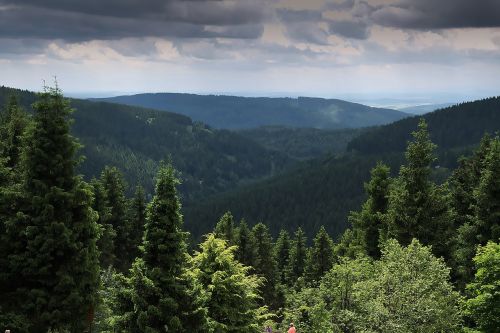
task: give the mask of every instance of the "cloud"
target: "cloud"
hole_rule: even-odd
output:
[[[101,1],[94,0],[77,1],[47,0],[43,1],[27,0],[0,0],[0,38],[18,38],[59,39],[72,42],[95,40],[107,40],[134,37],[225,38],[259,38],[263,31],[263,24],[266,14],[263,6],[260,6],[260,1],[187,1],[174,0],[160,1],[119,0]]]
[[[429,0],[400,0],[393,4],[384,6],[380,6],[372,12],[370,16],[373,21],[379,25],[407,29],[427,30],[438,29],[463,28],[475,28],[500,27],[500,1],[496,0]]]
[[[368,24],[360,20],[356,21],[340,20],[333,20],[329,22],[329,29],[330,33],[339,35],[344,37],[356,39],[367,39],[369,35],[369,28]]]

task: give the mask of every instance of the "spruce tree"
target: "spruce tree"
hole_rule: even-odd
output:
[[[19,106],[16,96],[10,96],[0,116],[0,157],[5,158],[5,166],[11,169],[18,168],[23,147],[23,138],[26,129],[29,123],[29,119],[27,114],[22,107]],[[18,169],[15,174],[19,175],[21,174]]]
[[[234,219],[230,211],[228,211],[221,217],[214,230],[215,235],[219,238],[224,239],[231,245],[236,244],[236,230],[234,223]]]
[[[264,282],[263,278],[250,274],[251,268],[240,263],[234,257],[235,247],[228,247],[227,242],[210,234],[200,246],[200,251],[194,255],[194,274],[205,290],[208,290],[207,304],[210,329],[206,332],[225,332],[230,333],[261,332],[266,316],[266,309],[259,305],[260,299],[259,290]]]
[[[278,272],[276,260],[274,256],[272,237],[267,226],[262,223],[257,223],[252,230],[252,234],[255,241],[256,257],[254,267],[257,274],[265,279],[262,289],[262,296],[265,303],[269,305],[272,309],[276,309],[276,281]]]
[[[313,241],[313,245],[308,254],[306,266],[306,272],[305,276],[307,281],[310,283],[318,283],[323,275],[333,267],[334,261],[334,246],[333,241],[328,234],[323,226],[322,226]]]
[[[279,274],[279,282],[284,284],[286,280],[286,270],[288,266],[290,251],[291,244],[290,243],[290,236],[288,231],[282,229],[280,232],[274,247],[274,252],[277,263],[277,267]]]
[[[115,261],[114,265],[119,271],[124,272],[131,267],[130,266],[133,259],[131,254],[129,253],[130,249],[130,220],[128,214],[127,200],[125,196],[125,188],[126,186],[121,173],[116,167],[111,167],[107,166],[102,172],[100,180],[103,186],[107,204],[110,208],[110,214],[108,222],[113,228],[116,234],[114,241],[114,253]]]
[[[237,231],[236,242],[237,247],[235,255],[237,260],[246,266],[251,266],[252,268],[255,264],[256,258],[256,250],[254,237],[249,229],[245,220],[241,220]]]
[[[133,259],[139,255],[139,247],[141,244],[144,231],[146,210],[146,205],[147,207],[145,192],[142,186],[137,186],[135,190],[134,196],[130,204],[130,220],[129,243],[128,243],[130,247],[128,251]]]
[[[361,212],[352,212],[348,218],[355,231],[361,238],[360,240],[365,248],[367,254],[376,259],[380,257],[380,253],[379,244],[381,235],[383,239],[387,233],[387,227],[384,221],[384,215],[387,211],[389,192],[390,179],[389,175],[390,169],[382,163],[378,163],[371,171],[371,178],[369,182],[365,184],[365,188],[368,198],[362,207]]]
[[[297,283],[298,279],[302,277],[304,273],[306,260],[307,256],[307,245],[306,247],[307,240],[305,235],[300,226],[295,233],[291,248],[290,253],[287,271],[286,278],[288,286],[292,286]]]
[[[18,284],[19,306],[18,311],[26,314],[29,319],[32,332],[45,332],[50,329],[57,330],[83,331],[86,326],[87,315],[93,308],[99,280],[98,254],[96,244],[98,229],[96,222],[96,213],[91,209],[92,195],[91,189],[80,177],[75,175],[77,160],[75,156],[79,145],[70,134],[69,118],[72,111],[60,90],[56,88],[45,88],[34,105],[34,122],[27,132],[26,147],[22,155],[23,171],[23,194],[28,204],[23,208],[25,216],[24,224],[19,225],[25,229],[20,235],[24,236],[25,249],[11,259],[20,263],[18,277],[22,284]]]
[[[449,243],[452,237],[452,229],[454,216],[450,206],[450,196],[445,185],[438,186],[430,180],[431,172],[431,166],[435,159],[433,152],[436,146],[431,142],[425,121],[422,119],[419,124],[417,132],[413,132],[413,141],[409,143],[405,154],[406,164],[401,167],[399,176],[395,181],[390,192],[388,209],[389,237],[395,237],[402,245],[409,245],[414,237],[426,245],[432,245],[435,254],[449,259]]]
[[[112,224],[110,223],[111,213],[111,209],[109,206],[103,184],[97,179],[93,178],[90,183],[93,189],[94,199],[92,207],[98,214],[98,218],[97,222],[100,228],[100,236],[97,244],[100,254],[100,263],[101,267],[106,269],[115,263],[115,255],[114,242],[116,234]]]
[[[134,317],[141,332],[148,332],[206,332],[206,320],[205,311],[201,303],[200,295],[194,281],[187,272],[189,258],[186,241],[187,233],[182,230],[182,216],[180,210],[180,203],[177,195],[176,186],[179,182],[175,175],[175,171],[171,165],[161,167],[158,172],[155,195],[147,209],[147,215],[142,247],[142,253],[141,258],[137,258],[133,266],[131,280],[133,291],[132,299],[135,311]]]

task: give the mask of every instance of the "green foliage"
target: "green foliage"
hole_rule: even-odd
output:
[[[131,234],[131,222],[129,218],[128,211],[127,200],[125,196],[125,188],[126,186],[121,173],[116,167],[107,167],[102,171],[100,180],[103,188],[105,201],[110,210],[109,215],[106,220],[107,224],[111,225],[116,235],[114,238],[114,265],[119,270],[123,272],[129,269],[133,258],[128,245]],[[108,226],[104,225],[106,233]]]
[[[275,244],[274,249],[274,255],[276,259],[278,272],[279,272],[279,281],[282,285],[286,283],[286,271],[288,267],[289,263],[289,259],[290,253],[291,242],[289,233],[285,230],[281,230]]]
[[[25,324],[30,327],[30,332],[41,332],[49,329],[62,330],[82,331],[87,325],[86,321],[88,312],[94,307],[99,278],[98,253],[96,246],[98,231],[95,212],[91,209],[92,193],[90,187],[74,174],[77,161],[75,156],[79,145],[69,132],[69,117],[72,111],[58,88],[46,88],[33,107],[35,111],[33,124],[27,129],[26,144],[21,158],[22,168],[22,206],[12,224],[8,226],[12,251],[9,255],[10,268],[16,280],[11,291],[13,296],[8,310],[13,310],[16,315],[24,315],[28,320]]]
[[[480,246],[477,251],[477,255],[474,258],[474,262],[477,268],[477,271],[473,280],[467,287],[467,293],[470,297],[464,302],[466,314],[472,318],[481,332],[500,332],[500,243],[489,242],[484,246]]]
[[[435,159],[433,153],[435,146],[430,140],[426,123],[422,120],[417,131],[413,133],[414,141],[409,143],[406,153],[406,164],[401,167],[399,176],[393,183],[390,191],[387,217],[388,221],[388,235],[395,238],[404,245],[409,245],[413,238],[418,238],[424,245],[432,245],[435,254],[449,258],[449,242],[453,226],[454,215],[451,209],[449,193],[444,185],[438,186],[430,180],[431,170],[431,164]]]
[[[303,289],[296,293],[292,293],[287,300],[286,321],[292,321],[304,331],[340,332],[458,332],[460,325],[460,314],[458,306],[459,296],[453,289],[449,279],[449,270],[442,259],[435,258],[429,249],[414,241],[407,247],[402,247],[394,240],[389,240],[383,247],[381,260],[373,262],[364,256],[353,260],[343,258],[323,277],[319,289]]]
[[[267,226],[262,223],[257,223],[252,230],[252,236],[255,242],[255,248],[256,254],[255,261],[253,266],[256,274],[264,278],[264,283],[261,290],[264,303],[269,305],[272,310],[276,310],[279,306],[277,303],[276,286],[278,274],[277,264],[273,249],[274,247],[272,237]]]
[[[365,190],[368,196],[368,200],[364,203],[360,212],[352,212],[349,217],[350,222],[361,239],[359,241],[365,248],[366,253],[373,258],[380,258],[379,241],[387,235],[387,227],[384,216],[387,210],[389,194],[390,176],[390,168],[379,162],[376,167],[371,170],[371,178],[369,182],[365,184]]]
[[[243,219],[238,226],[236,239],[237,237],[237,248],[235,252],[236,259],[243,264],[247,266],[252,266],[255,264],[257,255],[256,250],[255,240],[252,233],[248,227],[246,222]]]
[[[177,196],[176,187],[178,180],[175,175],[175,170],[168,164],[158,171],[155,195],[148,207],[145,230],[142,247],[143,251],[141,258],[136,259],[131,270],[130,283],[132,287],[132,301],[134,305],[134,315],[131,317],[137,321],[130,323],[131,327],[138,326],[141,332],[163,332],[167,326],[169,330],[177,332],[206,332],[206,322],[205,311],[201,304],[201,297],[194,281],[187,272],[188,255],[186,241],[187,233],[182,230],[182,217],[180,211],[180,204]]]
[[[236,244],[236,230],[234,222],[234,218],[230,212],[226,212],[221,218],[217,224],[214,230],[215,235],[219,238],[224,239],[228,242],[228,244],[232,245]]]
[[[264,321],[269,318],[266,308],[259,305],[260,298],[259,291],[264,282],[263,278],[250,274],[251,268],[240,263],[234,258],[235,247],[228,247],[225,240],[217,239],[213,234],[209,234],[200,246],[200,251],[195,253],[193,260],[193,274],[207,293],[205,303],[208,309],[209,323],[209,330],[204,331],[218,333],[261,332]]]
[[[23,145],[23,137],[30,120],[27,114],[19,104],[17,98],[12,94],[8,99],[8,100],[0,115],[0,156],[6,159],[6,167],[11,168],[18,168],[21,157]]]
[[[332,240],[326,231],[324,227],[321,227],[315,238],[314,237],[312,248],[309,250],[306,263],[305,274],[306,280],[310,283],[318,283],[323,275],[332,268],[334,261],[334,245]]]
[[[288,265],[286,273],[286,281],[288,286],[293,286],[298,282],[299,278],[303,277],[304,274],[307,255],[307,239],[304,233],[301,228],[298,228],[294,236],[291,247],[289,256]]]
[[[138,185],[140,186],[136,186],[134,197],[131,199],[129,208],[130,212],[130,236],[128,240],[129,249],[130,257],[133,258],[137,257],[139,254],[139,247],[141,244],[144,231],[146,215],[146,208],[147,204],[145,192],[142,186]]]

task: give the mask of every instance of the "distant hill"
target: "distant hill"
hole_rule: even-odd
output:
[[[413,117],[373,129],[369,129],[353,139],[348,145],[349,152],[343,156],[324,157],[309,161],[290,171],[262,182],[239,188],[231,192],[218,195],[197,204],[184,207],[189,229],[196,225],[195,235],[200,235],[211,229],[219,217],[227,210],[231,210],[235,218],[245,218],[250,224],[262,221],[269,225],[275,234],[282,228],[293,230],[299,225],[311,236],[317,232],[319,226],[324,225],[331,234],[338,235],[347,227],[347,218],[349,211],[359,208],[364,199],[363,184],[369,177],[369,171],[380,159],[391,166],[392,172],[397,173],[404,159],[403,154],[412,131],[416,130],[419,117]],[[500,130],[500,98],[491,98],[462,104],[423,115],[428,123],[431,137],[439,147],[438,156],[433,175],[437,182],[443,181],[449,174],[451,168],[455,168],[458,156],[468,154],[479,141],[485,132],[493,133]]]
[[[354,128],[385,124],[404,118],[409,115],[402,112],[390,109],[376,108],[356,103],[347,102],[343,100],[301,97],[297,98],[273,98],[261,97],[257,98],[213,95],[204,95],[169,93],[149,93],[135,95],[112,97],[100,100],[175,112],[189,116],[194,120],[203,122],[215,128],[236,129],[246,129],[267,126],[301,127],[335,129],[342,128]]]
[[[419,105],[408,107],[397,109],[400,111],[410,114],[417,115],[421,115],[440,109],[452,106],[456,104],[457,103],[442,103],[440,104],[429,104]]]
[[[275,126],[269,126],[267,127],[261,127],[254,129],[239,130],[238,133],[248,138],[257,142],[268,149],[281,152],[286,154],[290,157],[295,159],[302,160],[316,158],[324,155],[331,154],[335,155],[344,153],[350,141],[369,129],[365,128],[353,129],[336,129],[332,130],[308,128],[291,128]]]
[[[105,165],[115,165],[124,172],[129,185],[134,186],[139,183],[145,186],[148,191],[152,190],[154,177],[159,160],[170,158],[182,174],[183,183],[181,189],[185,202],[231,189],[239,185],[274,175],[293,162],[286,154],[268,150],[248,138],[226,130],[215,130],[199,122],[194,122],[186,116],[172,113],[104,102],[93,102],[85,100],[71,99],[71,106],[77,110],[73,115],[75,120],[72,130],[75,136],[79,138],[84,147],[81,153],[87,157],[79,169],[86,177],[98,176]],[[31,110],[31,105],[36,99],[36,93],[4,87],[0,87],[0,108],[4,105],[6,97],[10,94],[16,94],[27,110]]]

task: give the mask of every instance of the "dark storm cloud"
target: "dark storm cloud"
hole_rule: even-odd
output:
[[[330,33],[340,35],[348,38],[357,39],[368,39],[369,35],[368,25],[361,21],[350,21],[338,20],[334,20],[329,23],[329,29]]]
[[[473,28],[500,27],[500,0],[401,0],[395,4],[388,6],[382,6],[377,9],[370,15],[374,22],[381,25],[406,29],[431,30],[436,29],[459,28]]]
[[[265,11],[258,1],[238,1],[234,2],[218,1],[195,1],[163,0],[141,1],[137,0],[77,1],[47,0],[43,1],[27,0],[0,0],[0,38],[23,38],[60,39],[68,41],[105,40],[132,37],[150,37],[207,38],[216,37],[239,38],[257,38],[262,34]]]

